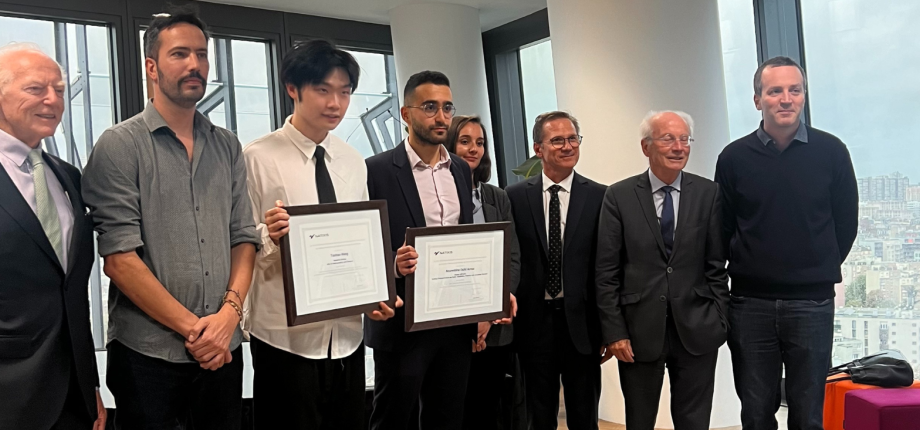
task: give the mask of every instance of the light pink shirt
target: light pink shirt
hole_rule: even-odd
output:
[[[451,160],[446,149],[443,145],[439,146],[440,159],[435,167],[431,167],[419,157],[407,140],[405,145],[425,216],[427,226],[449,226],[458,225],[461,209],[459,198],[454,178],[450,170]]]
[[[28,161],[28,157],[31,147],[0,129],[0,162],[8,175],[32,210],[36,212],[36,203],[32,167]],[[63,259],[62,266],[66,269],[68,261],[68,255],[74,218],[73,208],[62,185],[50,168],[46,166],[45,172],[46,182],[57,210],[61,228],[62,238]]]

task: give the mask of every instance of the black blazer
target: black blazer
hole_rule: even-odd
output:
[[[566,227],[563,233],[563,292],[565,313],[572,342],[581,354],[598,354],[600,346],[600,331],[596,303],[594,266],[597,237],[598,215],[605,190],[604,186],[575,173],[566,218]],[[507,187],[506,191],[511,201],[514,220],[521,251],[521,278],[517,296],[519,311],[515,321],[515,343],[523,352],[544,334],[536,330],[543,316],[545,293],[544,269],[548,261],[546,225],[543,207],[543,191],[542,174]]]
[[[511,293],[516,295],[520,277],[520,249],[514,226],[514,222],[511,212],[511,204],[505,190],[483,182],[481,186],[481,199],[484,218],[486,222],[495,222],[510,221],[512,226],[511,271]],[[513,338],[513,325],[492,325],[486,338],[486,346],[502,346],[510,344]]]
[[[674,246],[670,258],[667,257],[654,204],[648,171],[612,185],[607,189],[600,218],[597,260],[597,300],[600,311],[602,334],[604,344],[629,338],[636,361],[653,361],[660,358],[665,340],[668,302],[679,337],[689,353],[700,355],[714,351],[725,342],[727,331],[726,309],[729,294],[724,245],[721,239],[721,198],[718,184],[706,179],[683,171]]]
[[[406,229],[410,227],[426,227],[426,220],[404,141],[393,149],[366,159],[369,200],[387,200],[391,245],[394,259],[396,251],[404,244]],[[404,333],[405,319],[405,307],[397,309],[394,317],[382,322],[365,319],[365,342],[367,346],[384,351],[393,351],[398,347],[397,343],[413,333]],[[453,154],[449,154],[451,161],[450,170],[453,176],[461,206],[460,224],[472,224],[472,183],[471,172],[466,161]],[[397,294],[405,299],[405,279],[397,276],[396,283]],[[470,325],[469,329],[471,338],[475,338],[476,325]]]
[[[79,170],[54,156],[45,154],[46,165],[55,175],[69,197],[74,218],[67,268],[62,267],[37,217],[4,169],[0,168],[0,284],[0,402],[0,428],[49,428],[57,419],[68,393],[71,373],[75,370],[81,397],[91,418],[97,418],[95,390],[99,384],[90,325],[87,284],[95,258],[92,224],[81,198]]]

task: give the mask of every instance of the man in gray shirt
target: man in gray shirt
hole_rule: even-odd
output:
[[[243,301],[250,285],[258,236],[255,231],[246,185],[246,174],[241,145],[231,132],[215,126],[196,110],[196,104],[204,95],[208,70],[207,26],[189,9],[155,16],[144,36],[147,78],[153,82],[152,100],[142,113],[107,130],[98,141],[85,169],[83,195],[92,212],[105,272],[116,288],[110,288],[107,385],[114,395],[118,412],[116,428],[156,428],[239,429],[243,366],[240,327]]]

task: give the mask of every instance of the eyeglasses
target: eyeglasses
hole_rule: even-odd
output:
[[[575,136],[574,135],[566,138],[564,137],[556,137],[549,140],[549,143],[556,149],[562,149],[567,142],[573,149],[579,147],[584,137],[579,135]]]
[[[689,147],[694,143],[695,139],[689,136],[684,135],[677,138],[669,134],[667,134],[659,138],[652,138],[651,140],[659,143],[663,146],[668,147],[672,146],[675,142],[679,143],[681,147]]]
[[[413,108],[420,109],[424,112],[427,117],[431,118],[437,115],[438,111],[443,111],[444,116],[449,119],[453,117],[456,112],[456,107],[452,104],[445,104],[439,107],[438,103],[432,102],[428,102],[418,106],[405,106],[408,108]]]

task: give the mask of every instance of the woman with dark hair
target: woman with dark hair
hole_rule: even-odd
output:
[[[491,322],[480,322],[474,346],[464,411],[463,429],[488,430],[505,428],[502,417],[503,385],[505,375],[511,372],[513,360],[510,344],[512,339],[512,325],[495,325]],[[472,170],[472,193],[474,223],[512,221],[510,200],[502,189],[487,183],[491,173],[491,160],[488,152],[484,126],[478,116],[455,116],[447,133],[446,148],[466,161]],[[512,225],[511,275],[512,307],[516,312],[516,303],[513,295],[519,282],[520,256],[517,239]]]

